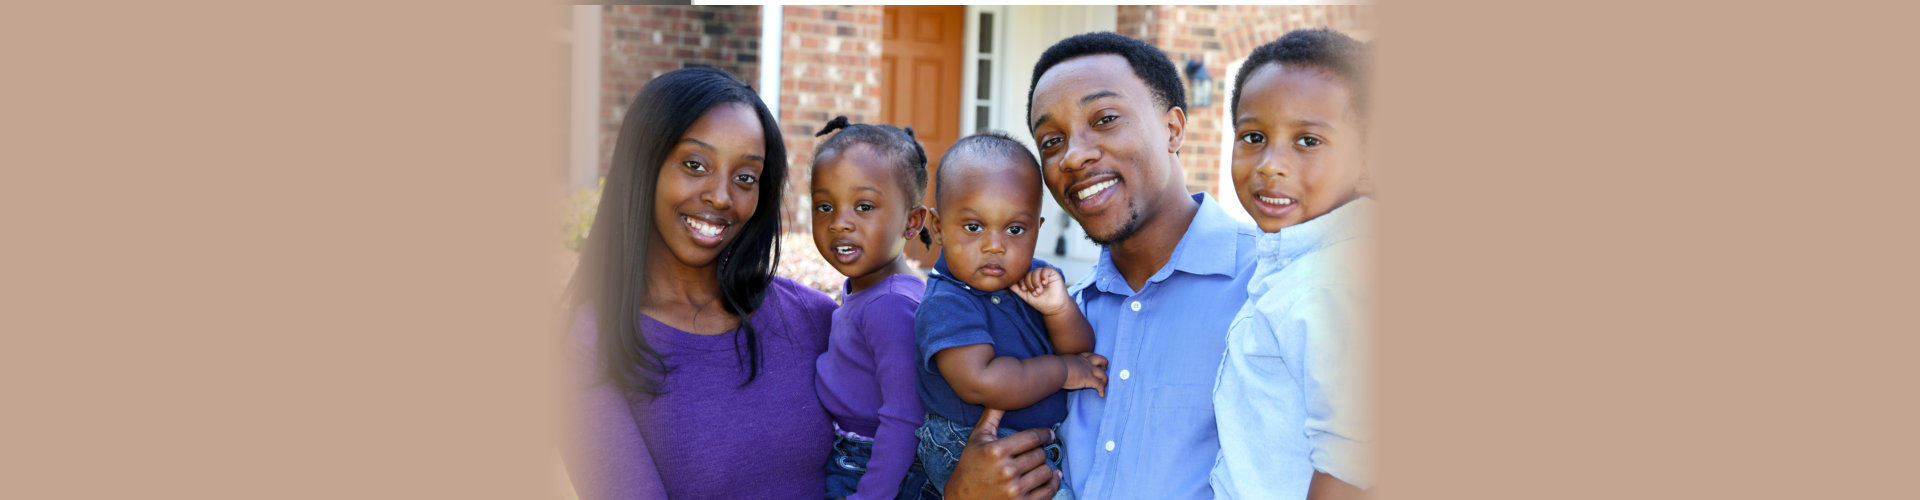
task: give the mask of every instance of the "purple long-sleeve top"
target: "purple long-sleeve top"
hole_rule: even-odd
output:
[[[570,338],[566,374],[573,421],[564,451],[568,471],[582,499],[731,498],[822,498],[825,493],[824,467],[832,447],[832,426],[814,391],[815,361],[825,350],[834,302],[823,293],[777,276],[751,320],[759,336],[763,363],[756,379],[748,385],[745,361],[736,355],[736,342],[744,348],[744,337],[739,330],[719,335],[700,335],[684,332],[644,316],[637,318],[642,334],[670,368],[659,396],[631,395],[610,383],[599,366],[594,317],[589,306],[577,310]]]
[[[894,275],[867,289],[849,294],[833,314],[828,350],[818,358],[817,392],[821,402],[840,429],[873,438],[875,446],[865,472],[850,499],[893,499],[914,459],[917,442],[915,432],[925,418],[917,388],[918,369],[913,316],[926,287],[919,278],[908,275]]]

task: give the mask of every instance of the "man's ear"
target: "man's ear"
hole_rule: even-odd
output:
[[[1168,109],[1165,116],[1169,133],[1168,148],[1167,153],[1178,153],[1184,139],[1184,131],[1187,124],[1187,118],[1183,109],[1179,107],[1173,107]]]

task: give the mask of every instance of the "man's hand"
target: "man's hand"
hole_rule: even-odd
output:
[[[1050,428],[1027,429],[1002,439],[997,438],[998,426],[1004,411],[990,408],[985,410],[974,428],[953,472],[945,486],[945,498],[957,500],[1001,499],[1049,499],[1060,486],[1061,475],[1046,465],[1044,445],[1055,440]]]
[[[1029,272],[1023,279],[1009,287],[1012,292],[1041,314],[1049,316],[1061,313],[1070,308],[1078,308],[1066,291],[1065,283],[1058,271],[1050,267],[1040,267]]]

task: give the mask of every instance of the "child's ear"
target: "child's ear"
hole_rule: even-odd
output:
[[[1043,227],[1046,220],[1044,216],[1040,216],[1036,224],[1034,229],[1037,230],[1042,227]]]
[[[906,226],[903,236],[909,238],[917,235],[925,226],[928,209],[925,205],[916,205],[909,210]]]
[[[925,219],[925,223],[924,228],[928,229],[931,235],[933,243],[944,245],[939,225],[939,215],[936,208],[931,207],[924,207]]]
[[[1177,153],[1184,140],[1184,130],[1187,125],[1187,118],[1183,109],[1178,107],[1169,108],[1166,114],[1166,118],[1169,134],[1168,148],[1167,152],[1172,153]]]
[[[919,236],[923,229],[927,227],[925,223],[928,210],[924,205],[917,205],[909,210],[906,226],[903,237],[909,239]]]

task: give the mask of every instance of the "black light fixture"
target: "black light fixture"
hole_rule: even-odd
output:
[[[1065,237],[1066,232],[1071,226],[1074,220],[1070,217],[1060,217],[1065,221],[1056,240],[1054,250],[1054,254],[1058,256],[1067,256],[1067,240]]]
[[[1192,90],[1192,95],[1189,101],[1190,107],[1204,107],[1212,105],[1213,93],[1213,79],[1201,61],[1195,60],[1189,60],[1186,64],[1186,73],[1189,79]]]

